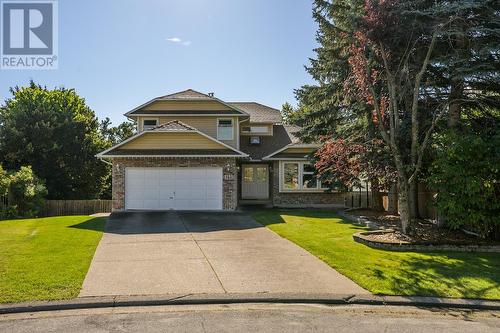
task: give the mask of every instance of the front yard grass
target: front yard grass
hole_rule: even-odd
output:
[[[103,231],[106,218],[94,218],[87,216],[65,216],[63,217],[55,217],[32,219],[0,221],[0,303],[34,300],[46,300],[67,299],[77,297]]]
[[[339,218],[334,213],[325,211],[293,210],[288,211],[271,210],[254,214],[255,219],[281,236],[295,243],[321,259],[331,266],[363,287],[373,293],[387,295],[413,295],[470,298],[500,299],[500,253],[431,252],[396,252],[374,249],[355,242],[352,238],[352,234],[366,229]]]

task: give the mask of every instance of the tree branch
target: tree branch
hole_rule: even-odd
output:
[[[438,32],[439,31],[437,28],[433,35],[429,46],[424,60],[420,69],[416,76],[413,91],[413,99],[411,109],[412,132],[411,149],[410,155],[412,164],[416,164],[420,156],[418,156],[418,148],[419,142],[418,138],[419,134],[418,106],[420,94],[420,87],[422,78],[425,73],[430,60],[430,58],[435,46]]]
[[[421,167],[424,154],[425,150],[427,147],[431,134],[432,134],[437,123],[442,117],[445,113],[446,108],[442,108],[444,109],[434,115],[431,125],[428,130],[427,130],[423,141],[419,148],[418,154],[418,158],[413,172],[408,181],[410,184],[415,179]]]

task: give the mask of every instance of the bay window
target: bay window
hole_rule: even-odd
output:
[[[324,189],[314,173],[314,166],[307,161],[283,161],[279,163],[282,171],[280,178],[280,187],[281,191],[322,191]]]

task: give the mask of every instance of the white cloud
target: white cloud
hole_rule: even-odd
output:
[[[178,43],[182,41],[180,38],[176,37],[171,37],[173,38],[167,38],[166,40],[171,42]]]
[[[192,42],[190,41],[184,41],[181,39],[177,37],[172,37],[170,38],[166,38],[167,41],[174,43],[179,43],[185,46],[187,46],[191,45]]]

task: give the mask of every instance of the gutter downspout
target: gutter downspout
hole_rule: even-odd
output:
[[[112,166],[113,164],[110,162],[105,160],[101,157],[97,158],[104,163]]]

